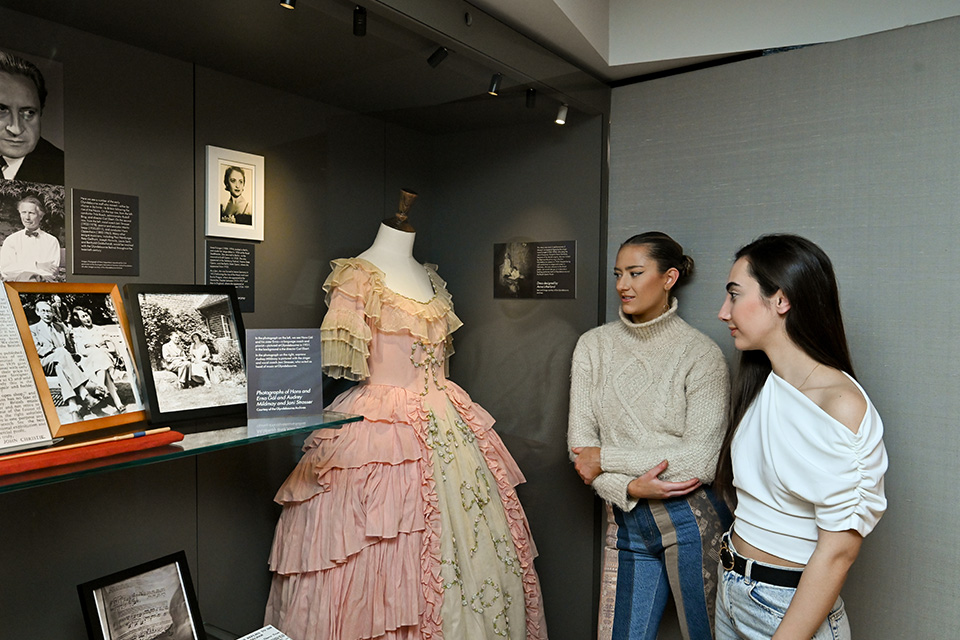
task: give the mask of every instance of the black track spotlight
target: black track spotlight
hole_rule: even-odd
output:
[[[432,67],[435,68],[442,63],[444,59],[448,56],[449,52],[446,47],[440,46],[431,54],[427,60],[428,64]]]
[[[362,37],[366,35],[367,19],[367,13],[364,7],[357,5],[353,12],[353,36]]]
[[[280,6],[286,9],[295,9],[296,3],[297,0],[281,0]]]
[[[534,88],[526,88],[526,108],[535,108],[536,104],[536,97],[537,93]]]
[[[501,73],[497,73],[492,76],[488,93],[493,96],[497,96],[501,83],[503,77]]]
[[[560,105],[555,122],[559,125],[564,125],[568,114],[568,105],[564,103]]]

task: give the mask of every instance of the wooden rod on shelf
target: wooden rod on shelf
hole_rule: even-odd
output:
[[[150,430],[128,433],[106,438],[99,439],[62,446],[54,447],[7,455],[0,456],[0,460],[6,460],[44,454],[100,444],[153,435],[170,431],[170,427],[164,427]]]

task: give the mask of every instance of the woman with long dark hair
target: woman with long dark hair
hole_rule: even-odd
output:
[[[839,593],[864,537],[875,527],[886,507],[882,478],[887,467],[881,418],[854,376],[841,314],[838,289],[831,261],[815,243],[795,235],[769,235],[760,238],[737,251],[719,318],[728,325],[741,358],[732,388],[729,426],[717,471],[718,487],[735,489],[737,502],[734,525],[721,546],[722,575],[717,598],[717,639],[850,638],[850,628]]]
[[[578,475],[607,503],[607,532],[605,538],[598,632],[599,640],[654,640],[668,599],[672,595],[679,613],[681,630],[686,640],[711,640],[720,537],[732,519],[728,509],[710,487],[723,435],[728,396],[727,365],[716,343],[681,319],[673,289],[692,275],[693,261],[671,237],[659,232],[649,232],[629,238],[618,251],[614,273],[620,304],[619,319],[583,334],[573,355],[568,442]]]

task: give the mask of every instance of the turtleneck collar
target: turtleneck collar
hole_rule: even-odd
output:
[[[673,298],[670,308],[658,317],[646,322],[640,323],[633,322],[632,318],[628,316],[623,312],[622,308],[618,309],[618,314],[622,323],[630,333],[641,339],[652,339],[665,334],[673,328],[677,326],[678,322],[682,322],[677,314],[678,302],[676,298]]]

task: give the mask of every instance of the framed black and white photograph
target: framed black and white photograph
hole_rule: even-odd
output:
[[[0,155],[5,158],[0,174],[1,179],[33,184],[64,185],[64,108],[63,91],[64,75],[62,63],[45,56],[36,56],[6,48],[0,44],[0,57],[5,73],[0,78],[0,91],[4,96],[3,101],[5,108],[25,115],[19,127],[0,137]]]
[[[0,74],[0,86],[5,110],[18,112],[24,116],[17,126],[0,137],[0,235],[0,280],[9,281],[60,282],[65,280],[66,266],[64,258],[67,239],[64,212],[64,176],[63,65],[56,61],[3,48],[0,52],[0,61],[6,73]]]
[[[264,236],[264,157],[213,146],[206,146],[206,235],[220,237],[262,241]]]
[[[119,289],[115,284],[87,283],[49,283],[7,282],[5,288],[31,367],[52,436],[64,436],[141,421],[146,417],[139,387],[138,374],[130,344],[130,333]]]
[[[124,289],[138,359],[142,362],[144,390],[147,401],[148,418],[151,422],[193,419],[246,413],[247,387],[245,368],[245,342],[243,324],[235,287],[219,285],[155,285],[127,284]]]
[[[181,551],[78,585],[78,591],[89,640],[207,640],[184,552]]]

